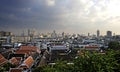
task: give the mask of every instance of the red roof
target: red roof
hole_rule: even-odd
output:
[[[25,54],[30,55],[30,51],[28,50],[18,50],[14,53],[19,54]]]
[[[33,56],[29,56],[24,62],[24,63],[20,65],[20,68],[29,68],[33,65],[34,61],[32,57]]]
[[[36,51],[37,49],[37,47],[33,46],[22,46],[21,45],[20,50],[29,50]]]
[[[0,53],[0,66],[1,66],[7,63],[8,62],[7,59],[5,59]]]
[[[3,57],[0,53],[0,59]]]
[[[11,63],[17,65],[19,65],[20,60],[19,62],[16,58],[17,57],[14,57],[9,60],[10,62]]]
[[[85,46],[85,48],[100,48],[97,46]]]
[[[16,61],[21,61],[22,59],[22,57],[14,57],[18,60]]]
[[[21,46],[19,50],[16,51],[16,54],[25,54],[29,55],[33,52],[41,53],[41,52],[37,47],[33,46]]]
[[[22,72],[24,71],[20,68],[10,68],[9,72]]]

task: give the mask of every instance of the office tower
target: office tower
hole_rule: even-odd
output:
[[[101,36],[100,35],[100,31],[98,29],[97,31],[97,37]]]
[[[112,31],[107,31],[107,37],[112,37]]]
[[[28,36],[32,35],[31,34],[30,29],[28,29]]]
[[[88,38],[90,35],[90,33],[88,33]]]
[[[57,36],[55,29],[52,34],[51,33],[52,38],[56,38]]]

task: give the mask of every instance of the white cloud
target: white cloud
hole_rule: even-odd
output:
[[[19,21],[30,24],[35,26],[36,24],[36,27],[41,27],[38,29],[49,29],[49,30],[54,28],[58,30],[58,28],[64,31],[68,31],[68,32],[72,30],[72,32],[76,32],[80,33],[87,32],[92,32],[97,30],[98,29],[102,29],[102,31],[110,30],[117,31],[118,27],[120,27],[119,22],[120,24],[120,1],[118,0],[32,0],[33,2],[30,7],[25,7],[19,8],[19,10],[21,9],[24,11],[19,13],[26,13],[25,14],[26,18],[23,14],[16,15],[16,18],[18,15],[18,17],[21,16],[21,19]],[[15,17],[14,15],[11,15],[10,18],[15,18]],[[22,18],[23,17],[25,17],[23,19]],[[52,27],[47,27],[50,26]],[[19,12],[18,10],[17,12]]]
[[[49,6],[54,6],[55,4],[55,0],[45,0],[46,4]]]
[[[77,27],[80,30],[85,30],[85,32],[88,28],[88,30],[90,29],[92,31],[94,30],[95,32],[95,29],[99,29],[103,28],[101,29],[106,30],[109,28],[112,30],[116,30],[114,29],[118,27],[120,22],[119,21],[120,19],[117,19],[116,16],[120,16],[120,4],[119,0],[113,0],[115,1],[111,0],[86,0],[88,1],[84,0],[69,0],[66,6],[65,11],[68,13],[62,14],[61,14],[64,22],[67,24],[65,25],[70,27],[68,28],[69,30],[71,26],[71,29],[76,30]],[[113,17],[113,19],[108,21],[109,17],[110,18]],[[118,24],[115,24],[116,23]],[[115,25],[117,26],[114,26]],[[88,27],[89,25],[89,28]]]

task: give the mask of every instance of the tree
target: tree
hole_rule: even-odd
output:
[[[112,41],[108,44],[108,48],[115,50],[120,50],[120,43],[117,41]]]
[[[76,59],[75,59],[74,63],[75,63],[74,65],[75,69],[74,67],[75,70],[73,71],[77,72],[81,71],[79,72],[114,72],[114,69],[117,68],[118,68],[116,60],[114,57],[115,53],[114,51],[110,51],[108,52],[104,55],[96,52],[90,53],[91,52],[86,52],[81,56],[80,56]]]
[[[35,71],[32,72],[36,72],[40,71],[38,72],[120,72],[120,51],[112,50],[108,50],[110,51],[107,51],[104,55],[96,52],[92,52],[92,53],[88,51],[83,51],[83,54],[78,57],[79,58],[74,59],[73,63],[74,63],[73,65],[69,65],[68,66],[67,61],[60,61],[58,60],[55,65],[51,66],[47,65],[47,66],[37,68],[38,71]]]
[[[1,67],[0,68],[0,72],[4,72],[9,71],[10,68],[15,68],[17,66],[10,63],[8,63],[6,64]]]
[[[5,70],[5,68],[4,67],[0,67],[0,72],[4,72]]]
[[[74,71],[73,66],[74,65],[69,65],[68,66],[67,61],[63,61],[59,60],[58,62],[57,60],[55,65],[48,65],[41,67],[39,67],[33,70],[32,72],[74,72],[73,69]]]

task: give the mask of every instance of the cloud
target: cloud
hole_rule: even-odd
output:
[[[47,5],[50,6],[54,6],[55,4],[55,0],[45,0]]]
[[[120,12],[118,8],[120,7],[120,3],[119,0],[80,0],[32,0],[26,1],[28,0],[22,0],[18,1],[14,0],[8,1],[10,0],[1,0],[0,5],[0,21],[1,19],[0,25],[6,28],[6,26],[9,26],[9,29],[17,29],[21,30],[21,28],[24,29],[31,28],[35,28],[40,31],[50,31],[55,30],[76,33],[81,33],[94,32],[98,29],[101,29],[102,27],[102,31],[105,31],[109,29],[109,28],[112,30],[117,32],[117,30],[119,26],[119,22],[120,18],[119,19],[120,13]]]

